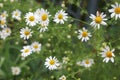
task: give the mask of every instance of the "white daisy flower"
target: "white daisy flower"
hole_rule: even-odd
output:
[[[8,37],[8,33],[7,35],[5,31],[4,33],[3,29],[1,32],[0,30],[0,37],[4,40]]]
[[[102,48],[102,52],[100,54],[103,56],[100,56],[104,58],[103,61],[104,62],[108,63],[109,59],[111,62],[114,62],[114,57],[115,57],[114,53],[113,53],[115,49],[110,50],[109,46],[104,46],[106,47]]]
[[[54,20],[53,21],[57,23],[64,24],[64,21],[67,21],[68,15],[67,17],[68,14],[64,12],[66,11],[62,10],[59,10],[55,15]]]
[[[32,50],[33,52],[37,52],[41,51],[41,44],[38,42],[33,42],[31,45]]]
[[[7,26],[6,23],[6,18],[4,18],[0,17],[0,27],[3,28]]]
[[[5,40],[7,37],[11,35],[11,29],[6,27],[5,29],[4,27],[2,31],[0,31],[0,37]]]
[[[31,46],[23,46],[23,49],[20,51],[22,52],[21,56],[25,58],[26,57],[30,55],[31,53],[32,55],[32,51]]]
[[[114,5],[110,5],[112,6],[112,9],[109,9],[109,11],[111,14],[111,18],[115,17],[115,19],[116,21],[119,17],[120,19],[120,4],[117,3],[117,1]]]
[[[82,43],[84,41],[86,42],[90,39],[88,38],[92,36],[91,33],[88,32],[88,29],[87,31],[84,27],[83,30],[78,30],[78,35],[79,33],[78,38],[79,39],[81,39]]]
[[[25,19],[27,20],[24,20],[28,23],[26,24],[30,26],[35,26],[38,22],[38,18],[37,20],[38,16],[37,15],[31,12],[27,13],[26,12]]]
[[[11,33],[11,29],[7,27],[5,28],[3,28],[3,32],[5,32],[9,37]]]
[[[12,18],[17,20],[21,20],[21,11],[17,9],[16,10],[12,12]]]
[[[66,76],[64,75],[63,75],[58,79],[61,80],[66,80]]]
[[[33,32],[31,30],[31,28],[30,30],[27,26],[26,28],[22,28],[20,32],[20,37],[24,39],[29,39],[32,35]]]
[[[106,17],[106,13],[105,15],[102,11],[101,15],[97,10],[96,15],[96,16],[92,14],[91,13],[90,17],[93,21],[89,24],[93,27],[96,28],[96,26],[99,30],[100,26],[101,25],[106,25],[108,24],[104,21],[108,20],[104,17]]]
[[[6,19],[8,16],[7,11],[3,11],[5,12],[2,12],[0,16],[1,16],[1,17]]]
[[[50,70],[58,69],[56,68],[60,65],[56,57],[49,56],[51,57],[47,58],[46,57],[46,61],[44,65],[47,67],[45,68],[48,68]]]
[[[86,59],[81,62],[81,66],[87,67],[91,67],[94,63],[94,60],[92,59]]]
[[[41,25],[46,27],[47,25],[48,27],[49,21],[49,17],[51,16],[47,10],[44,10],[43,8],[41,9],[37,9],[35,13],[36,14],[37,14],[39,18],[38,17],[39,22]]]
[[[18,75],[22,72],[21,71],[20,67],[14,66],[16,67],[11,67],[12,74],[14,75]]]

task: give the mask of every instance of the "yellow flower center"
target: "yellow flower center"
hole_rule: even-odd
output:
[[[54,65],[55,63],[55,61],[53,60],[51,60],[49,61],[50,65]]]
[[[3,20],[1,20],[0,24],[3,25],[5,24],[5,21]]]
[[[42,19],[44,22],[47,18],[47,14],[43,14],[42,17]]]
[[[26,36],[30,34],[30,32],[29,31],[25,31],[24,33]]]
[[[18,71],[18,69],[15,69],[15,73],[19,72]]]
[[[29,19],[30,21],[34,21],[35,20],[34,16],[30,16]]]
[[[90,63],[89,60],[86,60],[85,63],[88,64]]]
[[[98,16],[95,18],[95,22],[97,23],[101,23],[102,21],[102,17]]]
[[[38,47],[38,45],[34,45],[34,48],[37,49]]]
[[[83,31],[82,34],[83,37],[87,37],[88,35],[87,31]]]
[[[59,19],[63,19],[63,15],[61,14],[59,14],[58,17]]]
[[[116,14],[120,14],[120,7],[116,7],[118,8],[115,8],[115,12]]]
[[[25,49],[25,51],[23,52],[28,53],[29,51],[29,49]]]
[[[106,51],[106,56],[110,58],[112,57],[112,53],[113,52],[109,51],[107,53]]]
[[[17,13],[16,11],[15,16],[18,16],[18,12]]]
[[[9,33],[10,32],[9,29],[6,29],[6,32]]]
[[[7,15],[3,13],[2,12],[2,17],[5,17]]]

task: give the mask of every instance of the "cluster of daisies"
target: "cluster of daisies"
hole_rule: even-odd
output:
[[[11,30],[7,25],[7,19],[8,15],[7,11],[3,11],[0,15],[0,28],[3,30],[0,31],[0,35],[1,39],[5,39],[9,36],[11,35]],[[14,11],[10,14],[12,14],[12,18],[16,20],[21,20],[21,11],[17,10]]]
[[[32,37],[33,32],[31,28],[34,27],[39,26],[39,28],[40,32],[44,32],[48,30],[48,28],[50,20],[49,18],[51,17],[50,13],[46,10],[42,8],[40,9],[38,9],[34,12],[29,12],[25,14],[24,18],[27,26],[21,29],[20,30],[20,38],[27,40],[31,37]],[[11,32],[11,29],[7,27],[7,20],[8,15],[6,11],[5,11],[0,14],[0,27],[2,30],[0,32],[0,36],[2,39],[6,39],[6,37],[10,36]],[[41,43],[40,43],[36,41],[30,45],[22,46],[24,47],[20,50],[21,52],[22,59],[23,58],[25,58],[35,52],[38,53],[41,51]],[[107,22],[106,14],[102,13],[104,12],[101,13],[97,11],[96,14],[97,15],[91,14],[90,17],[92,20],[93,21],[89,24],[96,29],[99,29],[101,25],[107,25],[106,20]],[[114,62],[114,56],[115,58],[114,51],[116,49],[110,49],[110,47],[106,45],[101,49],[101,57],[104,57],[103,62],[110,62],[108,61]],[[59,69],[62,64],[61,64],[55,56],[50,56],[46,58],[45,61],[44,65],[50,70],[52,70]],[[58,24],[64,24],[64,21],[67,21],[68,17],[68,14],[63,10],[58,10],[60,11],[56,12],[55,16],[53,17],[53,21]],[[83,42],[87,42],[92,36],[90,32],[86,29],[84,28],[80,30],[78,30],[78,34],[80,35],[76,36]],[[112,4],[112,9],[109,9],[109,11],[111,14],[111,18],[115,17],[115,21],[116,20],[119,18],[120,18],[120,4],[116,3],[113,6]],[[86,67],[89,67],[93,65],[94,64],[94,60],[92,59],[84,59],[86,60],[78,61],[77,64],[78,65]],[[22,12],[20,10],[16,9],[10,14],[12,14],[12,18],[19,21],[21,20],[21,16]],[[19,75],[21,71],[22,70],[18,67],[13,67],[11,68],[13,75]],[[68,57],[64,57],[63,59],[63,63],[66,64],[69,62],[69,58]],[[66,80],[66,77],[64,75],[59,78],[61,80]]]
[[[26,13],[25,18],[25,22],[26,20],[27,25],[32,27],[37,25],[37,23],[40,27],[39,26],[40,32],[43,32],[47,30],[48,28],[48,27],[50,20],[49,19],[51,15],[50,15],[48,11],[42,8],[40,9],[38,9],[34,12],[30,12]],[[68,14],[64,12],[66,11],[62,10],[59,10],[55,15],[53,19],[53,21],[57,23],[64,24],[64,21],[67,21],[68,15],[67,17]]]
[[[21,51],[22,55],[21,53],[22,58],[24,58],[35,52],[38,53],[41,51],[41,43],[37,42],[34,42],[30,45],[23,46],[23,49]]]
[[[93,21],[89,24],[96,29],[99,29],[101,25],[102,26],[107,25],[107,23],[105,21],[107,20],[106,16],[107,15],[102,12],[103,13],[101,13],[97,11],[96,14],[97,15],[91,14],[90,17],[92,20]],[[101,53],[100,53],[104,59],[103,58],[103,62],[107,62],[106,63],[110,61],[113,62],[114,62],[114,57],[115,57],[114,53],[113,53],[115,49],[113,49],[111,50],[109,46],[105,45],[101,50]],[[87,42],[90,38],[91,37],[93,36],[91,34],[87,29],[83,28],[82,30],[78,30],[78,39],[81,39],[82,42]],[[114,5],[110,5],[112,6],[112,9],[109,9],[109,13],[111,13],[111,18],[115,18],[116,21],[119,17],[120,19],[120,4],[117,3],[117,1]],[[93,63],[94,65],[94,60],[92,59],[86,59],[88,60],[78,61],[77,64],[85,67],[90,67]]]
[[[96,13],[96,15],[92,14],[90,14],[90,18],[92,19],[92,22],[89,24],[96,29],[99,29],[101,25],[102,26],[107,25],[107,23],[105,21],[107,20],[106,16],[107,15],[102,12],[101,14],[98,10]],[[112,9],[109,9],[109,11],[111,14],[111,18],[113,18],[114,17],[116,21],[119,17],[120,19],[120,4],[117,3],[117,1],[114,5],[110,5],[112,6]],[[83,30],[78,30],[78,35],[79,33],[78,38],[79,40],[80,38],[82,42],[83,41],[87,42],[91,36],[92,36],[90,32],[88,32],[84,27]]]
[[[11,35],[11,30],[8,26],[7,28],[6,22],[7,24],[6,18],[7,20],[8,15],[6,11],[5,11],[1,13],[0,16],[0,28],[3,30],[0,31],[0,35],[1,39],[5,39],[9,36]]]

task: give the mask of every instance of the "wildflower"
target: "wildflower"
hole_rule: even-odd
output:
[[[32,51],[31,46],[23,46],[23,49],[20,51],[22,52],[21,56],[25,58],[26,57],[30,55],[31,53],[32,55]]]
[[[87,67],[91,67],[94,63],[94,60],[92,59],[86,59],[81,62],[81,66]]]
[[[65,11],[64,10],[60,10],[55,14],[54,21],[54,22],[62,24],[64,24],[64,21],[67,21],[68,16],[67,15],[69,14],[65,13]]]
[[[35,14],[31,12],[27,13],[26,12],[25,19],[27,20],[24,20],[28,23],[26,24],[30,26],[35,26],[38,22],[38,16]]]
[[[0,27],[3,28],[7,26],[6,23],[6,19],[1,17],[0,18]]]
[[[82,43],[84,41],[86,42],[90,39],[88,38],[92,36],[91,33],[88,32],[88,29],[87,31],[84,27],[83,30],[78,30],[78,35],[79,33],[78,38],[79,39],[81,39]]]
[[[91,13],[90,17],[93,21],[89,24],[93,27],[96,28],[96,26],[99,30],[100,26],[101,25],[106,25],[108,24],[104,21],[108,20],[104,17],[106,17],[106,13],[105,15],[102,11],[101,15],[97,10],[96,15],[96,16],[92,14]]]
[[[8,16],[7,11],[3,11],[0,16],[1,16],[1,17],[6,19]]]
[[[5,28],[3,28],[3,32],[8,36],[10,36],[11,32],[11,29],[7,27]]]
[[[56,57],[49,56],[51,57],[47,58],[46,59],[45,65],[47,69],[48,68],[50,70],[58,69],[56,68],[60,65]]]
[[[16,67],[18,66],[14,67],[11,67],[12,74],[14,75],[18,75],[22,72],[21,71],[20,67]]]
[[[114,57],[115,57],[114,53],[113,53],[115,49],[110,50],[109,46],[105,46],[105,47],[101,49],[103,51],[99,54],[103,55],[101,57],[105,58],[103,60],[103,62],[109,63],[108,62],[110,59],[112,63],[113,61],[114,63]]]
[[[109,9],[109,11],[111,14],[111,18],[115,17],[115,19],[116,21],[119,17],[120,19],[120,4],[117,3],[117,1],[114,5],[110,5],[112,6],[112,9]]]
[[[0,31],[0,37],[5,40],[9,35],[10,37],[11,31],[11,29],[6,27],[5,29],[4,27],[2,31]]]
[[[60,80],[66,80],[66,76],[62,75],[59,79]]]
[[[48,26],[49,22],[49,17],[51,16],[48,11],[43,9],[42,7],[41,9],[37,9],[35,13],[37,14],[39,18],[38,19],[40,25],[41,23],[41,26],[46,26],[44,27]]]
[[[17,9],[16,10],[12,12],[12,18],[17,20],[21,20],[21,11]]]
[[[31,45],[31,47],[33,52],[37,52],[41,51],[41,44],[37,42],[33,42]]]
[[[30,30],[27,26],[26,28],[22,28],[20,32],[20,37],[24,39],[29,39],[29,37],[31,37],[33,32],[31,30],[31,28]]]

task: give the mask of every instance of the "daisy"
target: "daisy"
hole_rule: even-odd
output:
[[[8,36],[12,35],[11,34],[11,29],[7,27],[5,28],[3,28],[3,32]]]
[[[21,11],[17,9],[16,10],[12,12],[12,18],[17,20],[21,20]]]
[[[0,27],[3,28],[7,26],[6,23],[6,19],[1,17],[0,18]]]
[[[6,19],[8,16],[7,11],[3,11],[5,12],[2,12],[0,16],[1,16],[1,17]]]
[[[66,80],[66,78],[63,74],[59,79],[60,80]]]
[[[0,30],[0,37],[4,40],[8,37],[8,33],[7,35],[6,32],[2,30],[1,32]]]
[[[116,21],[119,17],[120,19],[120,4],[117,3],[117,1],[114,5],[110,5],[112,6],[112,9],[109,9],[109,11],[111,14],[111,18],[115,17],[115,19]]]
[[[41,51],[41,44],[38,42],[33,42],[31,45],[32,50],[33,52],[37,52]]]
[[[51,16],[48,11],[43,9],[42,7],[41,9],[37,9],[36,11],[36,15],[37,14],[39,18],[38,17],[39,23],[40,24],[42,25],[40,26],[46,26],[44,27],[48,26],[49,22],[49,17]]]
[[[92,14],[91,13],[90,17],[93,21],[89,24],[95,28],[97,27],[99,30],[100,26],[101,25],[106,25],[108,24],[104,21],[108,20],[104,17],[106,17],[106,13],[105,15],[102,11],[101,15],[97,10],[96,16]]]
[[[14,66],[16,67],[11,67],[12,74],[14,75],[18,75],[22,72],[21,71],[20,67]]]
[[[81,62],[81,66],[87,67],[91,67],[94,63],[94,60],[92,59],[86,59]]]
[[[26,24],[30,26],[35,26],[38,22],[38,18],[37,20],[38,16],[37,15],[31,12],[27,13],[26,12],[25,19],[27,20],[24,20],[28,23]]]
[[[29,37],[31,37],[33,32],[31,30],[31,28],[30,30],[27,26],[26,28],[22,28],[20,32],[20,37],[24,39],[29,39]]]
[[[20,51],[22,52],[21,56],[25,58],[26,57],[30,55],[31,53],[32,55],[32,51],[31,46],[23,46],[23,49]]]
[[[87,31],[84,27],[83,30],[78,30],[78,35],[79,33],[78,38],[79,39],[81,39],[82,43],[84,41],[86,42],[90,39],[88,38],[92,36],[91,33],[88,32],[88,29]]]
[[[58,69],[56,68],[60,65],[56,57],[49,56],[51,57],[47,58],[46,57],[46,61],[44,65],[47,67],[45,68],[48,68],[50,70]]]
[[[106,47],[102,48],[102,52],[100,54],[103,56],[100,56],[104,58],[103,61],[104,62],[108,63],[109,59],[111,62],[114,62],[114,57],[115,57],[114,53],[113,53],[115,49],[110,50],[109,46],[104,46]]]
[[[64,24],[64,21],[67,21],[68,15],[67,17],[68,14],[64,12],[66,11],[62,10],[59,10],[55,15],[54,20],[53,21],[57,23]]]

